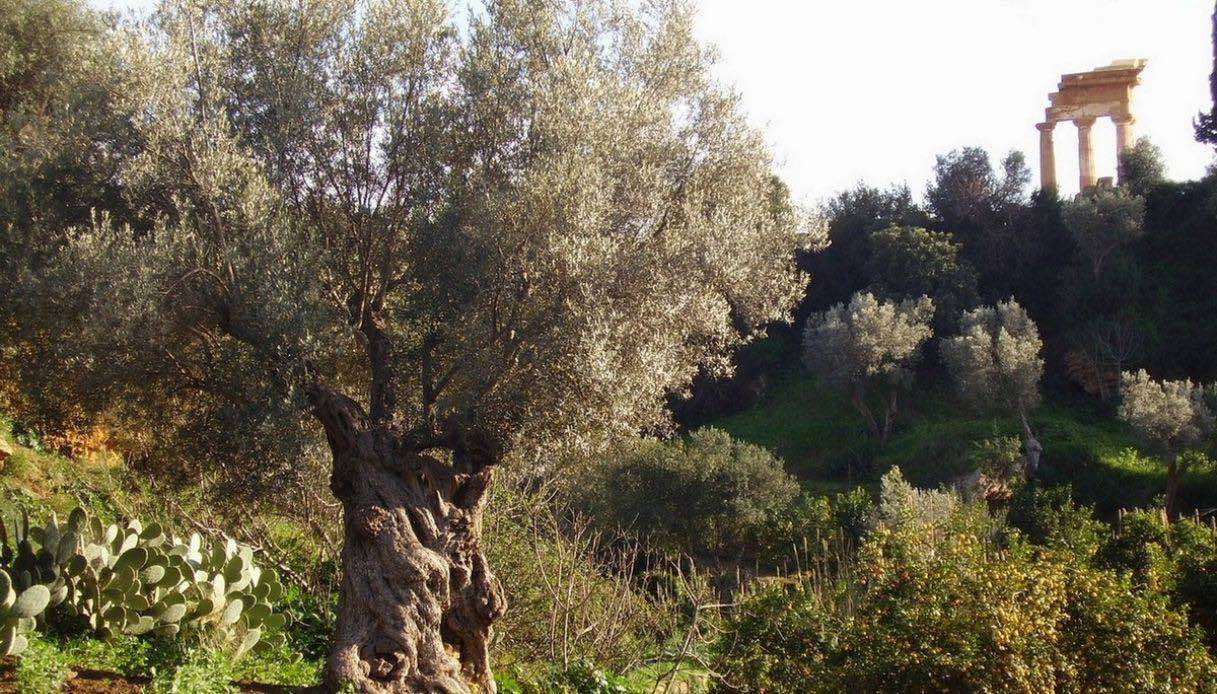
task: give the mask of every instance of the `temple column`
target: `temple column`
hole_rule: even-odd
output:
[[[1116,126],[1117,154],[1121,154],[1132,149],[1135,145],[1135,118],[1131,117],[1123,119],[1113,119]]]
[[[1040,133],[1040,176],[1041,188],[1045,190],[1057,187],[1055,156],[1053,136],[1055,122],[1046,122],[1035,125]]]
[[[1073,121],[1078,130],[1079,155],[1080,189],[1085,190],[1095,186],[1097,182],[1093,152],[1092,127],[1097,119],[1093,117],[1076,119]]]
[[[1121,156],[1126,152],[1130,151],[1135,146],[1135,118],[1131,116],[1125,118],[1113,118],[1116,127],[1117,165],[1117,171],[1121,169],[1120,162]],[[1124,183],[1122,172],[1120,178],[1120,183]]]

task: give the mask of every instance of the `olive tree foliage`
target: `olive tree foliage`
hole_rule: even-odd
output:
[[[493,692],[487,644],[505,599],[479,545],[482,513],[495,468],[506,460],[543,460],[561,449],[591,449],[614,436],[666,426],[665,398],[703,368],[726,370],[730,351],[769,322],[785,318],[806,285],[793,256],[804,235],[796,209],[772,210],[770,154],[739,110],[738,96],[713,80],[709,53],[694,40],[691,6],[678,0],[648,3],[640,9],[606,0],[489,0],[460,25],[441,0],[309,0],[303,3],[213,1],[163,5],[124,50],[127,98],[142,148],[121,171],[132,204],[153,214],[156,223],[143,233],[103,216],[66,248],[38,284],[43,299],[73,309],[79,320],[60,340],[72,347],[61,368],[85,372],[81,397],[96,413],[151,425],[138,450],[274,485],[291,476],[302,455],[323,440],[332,460],[330,486],[344,510],[343,588],[328,680],[372,691],[467,691],[469,681]]]
[[[1145,202],[1141,196],[1132,193],[1125,188],[1112,188],[1098,188],[1082,193],[1064,205],[1063,216],[1065,225],[1090,267],[1094,280],[1098,281],[1102,274],[1104,264],[1120,249],[1144,234]]]
[[[1136,372],[1123,372],[1121,382],[1121,403],[1118,410],[1119,417],[1130,425],[1140,437],[1165,457],[1167,477],[1165,502],[1167,515],[1173,519],[1178,513],[1178,493],[1188,458],[1182,453],[1204,447],[1211,442],[1217,422],[1217,415],[1214,410],[1214,387],[1206,387],[1188,380],[1154,380],[1144,369]]]
[[[65,379],[53,360],[35,360],[29,345],[54,346],[55,336],[64,330],[64,311],[40,311],[33,289],[51,257],[65,244],[75,226],[87,223],[94,211],[107,212],[140,225],[123,194],[120,166],[135,150],[138,141],[121,101],[120,39],[108,18],[73,0],[3,0],[0,4],[0,374],[0,405],[12,413],[19,409],[30,424],[73,419],[78,414],[69,396],[48,385],[41,399],[25,397],[41,384],[54,384]],[[33,313],[41,314],[36,322],[27,318]]]
[[[830,385],[847,393],[855,407],[865,419],[872,435],[882,444],[886,442],[898,410],[898,393],[911,385],[922,346],[933,334],[929,324],[934,314],[934,302],[928,297],[898,301],[884,301],[865,291],[854,295],[850,301],[811,316],[804,329],[803,347],[805,365]],[[881,401],[878,416],[869,400],[876,394]]]
[[[1043,449],[1029,425],[1028,413],[1038,405],[1041,397],[1040,384],[1044,369],[1044,362],[1041,353],[1043,345],[1037,327],[1026,311],[1015,300],[1011,299],[991,307],[985,306],[963,313],[960,320],[960,334],[943,340],[940,349],[949,372],[961,396],[974,406],[981,408],[998,408],[1018,415],[1024,431],[1024,454],[1027,475],[1034,474]]]

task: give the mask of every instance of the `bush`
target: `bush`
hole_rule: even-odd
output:
[[[623,528],[653,544],[657,549],[711,559],[752,559],[767,525],[790,505],[799,492],[797,482],[784,471],[782,462],[762,447],[742,442],[717,429],[705,429],[694,432],[688,439],[672,441],[644,440],[634,443],[614,458],[592,466],[587,476],[580,476],[580,489],[573,490],[578,504],[597,522],[609,528]]]
[[[1022,452],[1022,444],[1017,437],[992,437],[974,442],[969,457],[972,467],[991,479],[1012,482],[1020,481],[1024,471],[1024,460]]]
[[[819,555],[833,564],[845,557],[858,545],[874,520],[875,506],[865,489],[858,487],[848,493],[838,494],[833,499],[804,492],[794,502],[770,516],[761,534],[757,552],[767,565],[780,566],[783,571],[797,570],[809,556]]]
[[[840,682],[833,677],[839,664],[841,634],[847,626],[817,592],[806,589],[800,585],[773,584],[750,596],[728,622],[726,631],[714,646],[714,669],[726,675],[726,684],[719,689],[764,692],[840,692]]]
[[[879,500],[874,517],[874,526],[892,529],[914,529],[921,532],[942,528],[947,525],[960,507],[960,497],[949,491],[918,489],[907,482],[899,468],[894,466],[881,478]]]
[[[1189,626],[1185,613],[1171,606],[1168,597],[1156,591],[1135,589],[1126,577],[1080,565],[1074,565],[1066,574],[1066,618],[1061,627],[1057,647],[1061,664],[1057,679],[1066,684],[1071,691],[1188,692],[1214,691],[1212,673],[1217,671],[1217,663],[1205,648],[1198,631]]]
[[[1150,588],[1168,594],[1174,606],[1185,610],[1193,622],[1203,628],[1210,644],[1217,645],[1217,533],[1209,526],[1187,519],[1165,524],[1161,511],[1132,511],[1122,515],[1118,527],[1106,538],[1097,555],[1099,565],[1127,575],[1134,585]]]
[[[796,585],[770,586],[743,600],[715,645],[713,668],[729,675],[725,685],[744,691],[864,691],[887,692],[993,691],[1205,691],[1215,663],[1183,613],[1161,591],[1137,588],[1128,578],[1077,559],[1072,552],[1034,546],[1016,535],[1005,535],[1004,546],[993,541],[990,525],[953,512],[939,538],[911,525],[878,528],[861,547],[855,562],[825,589],[821,577]]]
[[[500,694],[628,694],[630,690],[625,679],[619,675],[602,669],[587,661],[579,661],[566,668],[551,668],[537,675],[519,674],[502,674],[496,677]]]
[[[1088,562],[1093,559],[1108,530],[1106,526],[1094,519],[1092,509],[1079,505],[1073,501],[1071,489],[1067,486],[1044,487],[1029,483],[1018,490],[1011,501],[1006,517],[1009,524],[1020,531],[1031,543],[1050,547],[1054,550],[1067,552],[1080,561]]]

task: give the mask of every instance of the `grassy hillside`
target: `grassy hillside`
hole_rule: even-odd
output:
[[[811,490],[833,492],[875,482],[890,466],[899,465],[911,481],[923,486],[937,486],[968,472],[968,454],[978,442],[994,437],[1019,435],[1017,418],[979,416],[958,404],[948,393],[921,388],[916,399],[906,397],[898,426],[887,446],[879,450],[866,434],[865,425],[850,403],[803,372],[793,371],[778,377],[757,406],[711,423],[737,437],[770,448],[785,459],[789,467]],[[1050,484],[1071,484],[1078,499],[1105,511],[1149,505],[1165,488],[1165,472],[1158,462],[1144,453],[1126,426],[1107,415],[1070,402],[1048,401],[1035,412],[1031,422],[1044,447],[1042,478]],[[1217,505],[1217,472],[1211,467],[1194,471],[1185,479],[1183,499],[1190,507],[1208,508]]]

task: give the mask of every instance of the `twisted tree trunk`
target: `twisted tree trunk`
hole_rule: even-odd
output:
[[[332,690],[351,683],[361,692],[415,692],[460,693],[470,691],[468,682],[476,683],[482,692],[495,692],[488,651],[492,624],[506,609],[501,587],[488,566],[480,544],[485,499],[500,454],[492,447],[460,433],[444,439],[441,447],[424,446],[387,424],[371,424],[356,402],[330,390],[315,386],[311,393],[315,414],[324,426],[333,455],[332,490],[344,507],[343,577],[337,626],[326,678]]]

